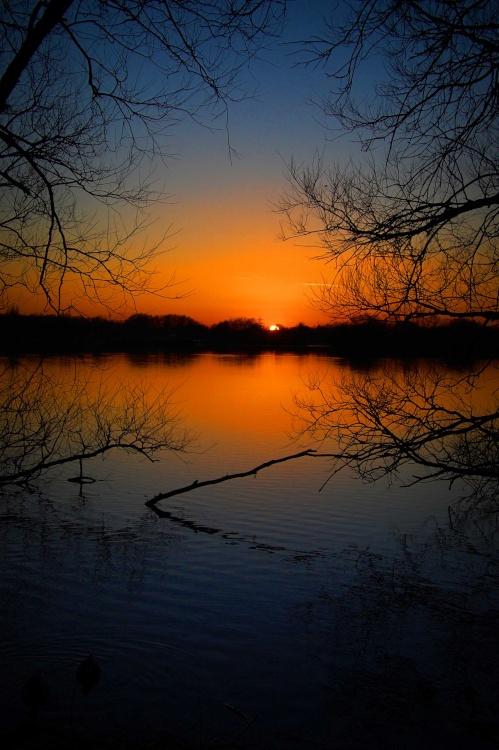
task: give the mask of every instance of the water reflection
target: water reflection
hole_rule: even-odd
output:
[[[178,460],[168,451],[154,465],[116,456],[89,465],[96,482],[80,490],[66,480],[69,472],[51,473],[34,489],[4,490],[0,516],[0,649],[5,672],[0,689],[0,721],[17,739],[27,717],[20,690],[30,675],[41,669],[50,685],[50,698],[41,715],[44,729],[74,745],[77,739],[94,748],[102,741],[113,747],[162,742],[165,747],[207,748],[223,745],[274,750],[319,746],[357,748],[496,747],[499,729],[496,713],[499,666],[495,642],[498,626],[497,514],[455,503],[463,493],[457,482],[450,492],[437,483],[403,489],[383,484],[363,485],[355,478],[339,474],[318,494],[329,468],[307,460],[272,467],[268,473],[169,499],[160,518],[143,504],[156,493],[260,463],[289,451],[292,399],[314,373],[342,374],[346,367],[328,358],[263,355],[236,367],[224,357],[197,355],[183,364],[155,360],[139,366],[142,375],[178,389],[190,427],[214,447]],[[89,695],[83,696],[76,680],[77,667],[91,653],[101,666],[101,678]],[[126,381],[132,367],[129,358],[116,357],[107,363],[117,383]],[[68,365],[53,361],[54,373]]]
[[[430,519],[414,533],[391,532],[391,549],[380,553],[353,543],[343,550],[317,550],[319,557],[279,554],[275,564],[262,563],[260,545],[234,537],[235,549],[228,534],[210,551],[222,566],[205,571],[206,550],[197,555],[188,538],[149,514],[129,528],[113,529],[74,517],[37,497],[36,508],[12,497],[2,524],[2,549],[10,548],[10,566],[2,583],[2,617],[4,674],[2,718],[22,716],[16,697],[5,685],[19,685],[30,670],[42,668],[51,686],[51,700],[44,713],[44,725],[94,743],[106,736],[109,741],[168,735],[190,747],[210,747],[219,732],[225,738],[245,726],[243,748],[302,747],[317,741],[331,747],[417,748],[424,742],[443,745],[493,747],[499,730],[496,711],[499,664],[496,645],[498,600],[497,519],[474,512],[452,513],[446,525]],[[97,655],[102,666],[102,679],[88,703],[73,695],[76,666],[88,650]],[[261,590],[271,579],[270,594],[276,598],[276,585],[293,588],[291,599],[277,594],[279,615]],[[225,565],[235,562],[244,543],[243,567],[229,577]],[[227,705],[252,720],[250,726],[227,709]],[[204,736],[199,743],[194,736],[204,720]],[[253,610],[258,601],[266,603],[259,615]],[[201,593],[206,584],[214,599]],[[297,562],[306,574],[298,576]],[[132,723],[127,717],[133,706]]]
[[[439,362],[397,362],[387,361],[374,370],[364,372],[345,369],[326,374],[316,374],[309,379],[308,392],[295,398],[296,433],[310,445],[332,450],[335,454],[333,473],[345,468],[353,468],[364,480],[374,481],[382,477],[397,479],[408,465],[412,471],[411,482],[441,479],[451,484],[457,480],[467,481],[471,496],[478,500],[491,499],[494,504],[498,490],[499,427],[498,371],[496,362],[480,362],[458,372]]]
[[[92,478],[83,476],[83,463],[112,451],[128,451],[149,459],[160,450],[183,451],[188,443],[188,435],[181,426],[180,413],[173,405],[173,393],[165,388],[157,390],[151,379],[145,385],[130,376],[122,380],[101,361],[88,358],[61,358],[52,362],[41,358],[0,362],[0,405],[3,417],[0,429],[0,485],[27,483],[48,471],[66,464],[79,463],[80,477],[72,477],[70,481],[91,482]]]
[[[306,639],[330,668],[329,699],[336,716],[335,735],[340,746],[391,747],[451,746],[456,747],[494,747],[499,731],[496,708],[499,697],[499,657],[497,646],[499,593],[497,545],[499,530],[497,517],[492,518],[475,509],[466,513],[453,513],[447,525],[441,525],[431,518],[417,534],[393,534],[391,554],[376,554],[368,548],[353,545],[332,557],[332,583],[295,611],[296,620],[306,632]]]

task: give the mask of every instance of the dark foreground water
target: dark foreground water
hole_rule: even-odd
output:
[[[180,495],[160,505],[172,515],[161,519],[143,504],[154,495],[191,482],[249,469],[266,460],[297,452],[299,445],[290,442],[292,398],[311,374],[332,372],[348,365],[321,357],[266,354],[252,357],[206,355],[178,359],[112,357],[105,361],[106,377],[122,382],[131,377],[178,386],[175,397],[196,437],[187,456],[164,453],[154,465],[127,453],[89,462],[84,473],[98,481],[80,487],[66,480],[75,474],[75,466],[54,472],[31,488],[5,491],[0,505],[0,647],[1,651],[0,720],[10,746],[25,746],[26,709],[19,694],[27,677],[41,669],[50,685],[50,698],[37,720],[47,741],[125,746],[162,741],[163,747],[332,748],[498,747],[499,665],[498,514],[455,506],[464,489],[436,483],[405,488],[383,484],[367,485],[344,473],[335,477],[319,492],[328,474],[328,464],[307,458],[272,467],[254,476]],[[76,680],[77,665],[91,652],[102,668],[102,679],[88,695],[83,695]],[[44,365],[56,378],[74,371],[64,359]]]

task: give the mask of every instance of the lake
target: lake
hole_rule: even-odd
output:
[[[295,397],[307,392],[308,379],[330,378],[355,369],[355,364],[319,354],[264,353],[253,354],[122,355],[45,359],[43,369],[50,382],[60,383],[70,402],[76,380],[91,393],[100,393],[98,383],[138,383],[150,397],[163,388],[171,390],[172,410],[180,413],[190,441],[185,452],[160,451],[153,463],[136,454],[115,452],[83,464],[84,474],[96,481],[81,485],[67,481],[79,471],[73,463],[54,469],[27,488],[4,489],[0,514],[2,576],[0,588],[2,673],[0,715],[13,747],[27,716],[20,689],[31,674],[42,669],[50,688],[50,698],[37,720],[46,732],[87,742],[90,747],[107,742],[123,747],[162,741],[161,747],[340,748],[498,747],[499,608],[497,516],[457,504],[466,491],[463,485],[434,482],[407,487],[384,481],[368,485],[346,471],[327,481],[332,468],[327,459],[305,457],[272,466],[255,475],[197,489],[158,503],[169,515],[160,517],[144,503],[157,494],[193,483],[251,469],[264,462],[296,453],[307,447],[294,430]],[[101,664],[101,680],[87,696],[76,683],[76,667],[88,653]],[[18,363],[2,360],[10,373],[39,367],[38,360],[27,358]]]

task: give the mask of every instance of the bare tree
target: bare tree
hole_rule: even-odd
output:
[[[320,152],[308,167],[292,161],[289,168],[289,188],[279,206],[285,215],[284,237],[309,238],[332,269],[314,301],[335,318],[360,319],[367,316],[389,321],[471,318],[484,323],[499,321],[499,5],[488,0],[355,0],[339,4],[321,36],[300,43],[301,63],[325,69],[331,93],[316,101],[328,123],[330,137],[356,136],[356,155],[330,165]],[[395,476],[411,465],[415,482],[427,478],[464,479],[473,485],[473,492],[494,497],[497,491],[498,413],[495,366],[480,364],[458,374],[444,367],[407,367],[402,371],[364,371],[325,383],[311,383],[310,398],[299,401],[298,431],[336,453],[335,468],[352,467],[366,480]],[[485,399],[481,398],[484,382],[492,384]]]
[[[33,361],[27,359],[15,364],[5,363],[0,373],[0,407],[2,414],[0,429],[0,485],[23,484],[33,480],[50,469],[70,463],[80,462],[80,481],[84,480],[82,464],[90,459],[115,451],[131,452],[152,461],[159,451],[168,450],[178,452],[185,451],[193,437],[182,427],[180,414],[173,404],[173,392],[163,389],[156,391],[150,381],[145,388],[140,382],[120,383],[112,380],[106,369],[80,359],[60,372],[46,367],[43,360]]]
[[[227,112],[228,104],[245,96],[240,77],[241,69],[262,45],[267,35],[278,31],[286,0],[44,0],[2,0],[0,19],[0,288],[6,300],[15,288],[45,296],[47,306],[58,311],[77,307],[81,297],[117,307],[120,293],[127,301],[150,284],[153,270],[150,264],[162,245],[151,246],[140,234],[148,224],[143,210],[164,192],[151,173],[155,160],[167,154],[166,130],[175,122],[187,116],[206,123]]]
[[[489,0],[354,0],[341,6],[322,36],[301,43],[304,64],[324,65],[331,82],[332,92],[319,102],[333,129],[358,135],[364,155],[360,160],[328,165],[320,155],[305,169],[292,161],[289,171],[290,188],[279,206],[287,215],[286,237],[316,237],[320,254],[335,265],[334,278],[322,287],[317,302],[336,316],[366,313],[395,318],[447,316],[466,316],[487,321],[499,319],[498,263],[499,199],[498,145],[499,141],[499,41],[498,4]],[[361,87],[365,75],[371,82],[375,70],[383,77],[375,86]]]

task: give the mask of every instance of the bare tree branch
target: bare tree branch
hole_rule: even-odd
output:
[[[290,187],[278,206],[285,216],[284,237],[315,239],[321,255],[333,268],[329,291],[315,302],[336,317],[367,313],[386,318],[463,316],[493,320],[497,318],[499,295],[498,271],[499,265],[499,29],[496,5],[485,0],[433,0],[402,3],[392,0],[354,0],[343,15],[337,14],[322,36],[302,43],[303,63],[324,65],[332,88],[329,96],[318,102],[330,124],[359,138],[365,157],[328,166],[320,154],[305,168],[291,160],[288,171]],[[380,72],[369,93],[362,86],[364,70],[372,77],[372,70]]]
[[[233,480],[239,478],[243,478],[256,475],[260,471],[271,466],[284,462],[307,456],[317,456],[316,450],[308,449],[298,453],[277,459],[270,460],[252,469],[245,471],[226,475],[215,479],[200,481],[195,481],[189,485],[169,491],[165,493],[159,493],[145,503],[145,505],[152,508],[160,501],[181,494],[205,487]]]
[[[243,0],[235,5],[231,0],[98,0],[1,1],[0,41],[3,54],[0,69],[0,221],[0,293],[8,307],[14,293],[43,294],[48,307],[56,311],[75,309],[81,297],[114,307],[132,304],[137,294],[147,291],[165,295],[165,288],[155,280],[153,260],[164,247],[164,240],[142,246],[137,236],[143,230],[151,203],[168,198],[165,187],[157,183],[154,172],[158,162],[168,156],[167,130],[185,117],[209,125],[249,92],[242,85],[242,71],[269,36],[279,31],[286,0]]]

